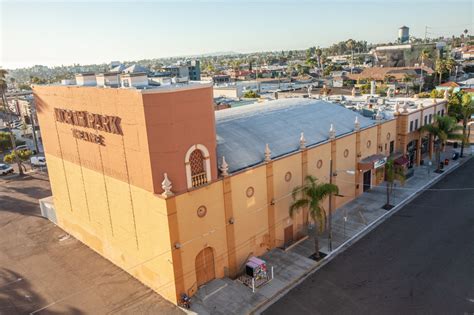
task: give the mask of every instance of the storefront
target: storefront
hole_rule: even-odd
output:
[[[417,147],[418,141],[416,140],[412,140],[414,141],[409,142],[407,146],[408,168],[413,168],[416,164],[416,160],[418,152]]]
[[[421,140],[421,159],[428,157],[429,151],[429,136],[424,136]]]
[[[387,161],[387,157],[381,154],[378,154],[367,157],[359,162],[359,171],[363,172],[363,192],[367,191],[373,186],[378,185],[384,181],[384,166]],[[372,179],[373,175],[376,178]]]

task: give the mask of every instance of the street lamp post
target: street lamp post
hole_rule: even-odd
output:
[[[328,244],[329,252],[332,252],[332,193],[330,193],[329,197],[329,201],[328,222]],[[337,170],[333,171],[333,162],[331,158],[329,167],[330,165],[329,183],[333,185],[333,176],[337,176],[338,172],[344,172],[350,175],[355,175],[355,171],[353,170]],[[335,196],[343,196],[339,194]]]
[[[332,193],[330,193],[329,198],[329,208],[328,219],[329,223],[328,230],[328,240],[329,252],[332,252]],[[330,161],[330,170],[329,183],[332,184],[333,184],[333,162],[331,158]]]

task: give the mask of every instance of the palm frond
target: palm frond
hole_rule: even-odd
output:
[[[290,218],[291,216],[293,218],[295,214],[296,213],[301,209],[302,209],[308,206],[310,202],[309,200],[305,199],[297,199],[299,200],[295,200],[290,206],[289,211]]]

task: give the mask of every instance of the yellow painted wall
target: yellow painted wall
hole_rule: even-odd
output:
[[[140,188],[132,186],[125,182],[106,176],[100,173],[58,158],[52,155],[46,154],[51,184],[59,226],[103,256],[122,268],[169,300],[175,302],[176,296],[174,283],[173,266],[170,249],[168,222],[165,202],[160,198]]]
[[[232,203],[235,221],[235,235],[237,265],[239,271],[246,259],[250,254],[257,256],[263,254],[267,249],[266,239],[269,231],[268,222],[267,195],[266,182],[266,166],[262,165],[231,177],[232,187]],[[246,189],[251,186],[254,188],[254,195],[250,198],[246,196]]]
[[[331,143],[325,143],[313,148],[308,149],[308,175],[314,176],[321,182],[329,182],[330,165],[331,153]],[[327,199],[323,204],[326,211],[328,211],[329,204]],[[318,161],[321,160],[322,164],[320,168],[318,168]]]
[[[217,278],[224,277],[224,268],[228,266],[228,256],[226,238],[226,224],[224,208],[223,185],[222,181],[218,181],[199,189],[195,190],[176,196],[176,205],[178,218],[180,243],[183,245],[180,249],[183,264],[184,284],[186,292],[193,293],[196,289],[195,260],[200,251],[207,247],[211,247],[214,252],[215,273]],[[202,217],[197,216],[197,209],[201,206],[205,206],[207,210],[206,216]]]
[[[360,131],[360,149],[361,159],[363,159],[370,156],[378,153],[377,144],[377,127],[375,126],[376,127],[371,127]]]
[[[333,171],[339,171],[337,176],[333,177],[333,183],[339,187],[339,193],[345,197],[336,197],[335,202],[336,208],[341,206],[354,198],[355,179],[354,175],[347,174],[344,170],[354,170],[357,168],[355,164],[356,148],[356,134],[352,134],[347,136],[337,139],[336,144],[336,162],[333,166]],[[347,148],[348,152],[347,158],[344,156],[344,152]]]
[[[302,184],[302,167],[301,154],[296,154],[285,158],[279,159],[273,162],[273,178],[274,188],[275,210],[275,218],[276,246],[282,246],[284,242],[284,228],[292,224],[294,234],[293,239],[296,239],[298,231],[301,231],[303,227],[303,214],[301,210],[292,220],[289,216],[289,208],[292,201],[293,200],[291,194],[294,188]],[[288,182],[285,177],[288,172],[292,175]]]
[[[390,141],[395,141],[395,151],[397,150],[396,145],[397,132],[396,128],[397,122],[396,120],[392,120],[387,122],[386,122],[381,125],[382,130],[381,131],[381,142],[383,149],[383,153],[388,156],[390,151]],[[385,147],[387,148],[385,151]]]

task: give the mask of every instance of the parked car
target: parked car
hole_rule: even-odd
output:
[[[46,161],[45,157],[39,156],[34,156],[30,158],[30,162],[32,166],[46,166]]]
[[[18,145],[20,146],[16,146],[16,150],[18,151],[29,150],[29,147],[26,145]]]
[[[0,164],[0,175],[5,175],[11,173],[15,172],[14,171],[12,167],[10,165],[6,164]]]

